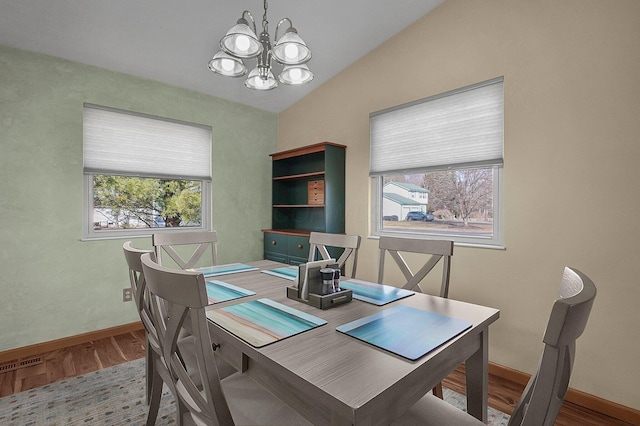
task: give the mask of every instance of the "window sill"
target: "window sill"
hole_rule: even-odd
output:
[[[381,235],[398,238],[424,239],[443,240],[454,240],[454,246],[498,250],[506,250],[506,246],[500,243],[496,244],[483,243],[477,242],[457,241],[453,238],[449,238],[433,235],[426,235],[410,233],[398,233],[386,232]],[[375,240],[379,240],[380,235],[368,235],[366,239]]]

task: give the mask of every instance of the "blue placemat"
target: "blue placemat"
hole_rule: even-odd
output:
[[[473,326],[467,321],[411,307],[400,305],[335,328],[340,332],[413,361],[418,359]]]
[[[211,281],[206,281],[206,291],[210,304],[219,303],[257,294],[255,292],[217,280],[213,280]]]
[[[230,264],[216,266],[212,266],[199,268],[194,269],[195,271],[200,272],[206,277],[216,276],[235,273],[250,271],[258,270],[259,268],[244,264],[240,263],[236,263]]]
[[[292,267],[282,267],[269,270],[261,270],[261,272],[290,280],[295,281],[297,280],[298,272],[298,267]]]
[[[340,282],[340,287],[344,289],[350,289],[353,293],[353,298],[380,306],[413,295],[413,291],[403,289],[394,287],[365,281],[354,279],[350,279]]]
[[[258,348],[312,329],[328,323],[325,320],[268,299],[259,299],[207,311],[206,315],[212,321],[253,346]]]

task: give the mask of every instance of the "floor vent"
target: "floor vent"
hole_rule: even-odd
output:
[[[36,356],[28,358],[21,359],[5,363],[0,365],[0,373],[4,373],[15,370],[39,364],[43,362],[42,356]]]

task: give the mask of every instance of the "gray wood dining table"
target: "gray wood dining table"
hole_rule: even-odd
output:
[[[467,412],[486,423],[488,407],[488,327],[499,318],[499,309],[418,293],[383,306],[378,306],[357,300],[324,311],[286,297],[286,287],[293,285],[292,281],[255,270],[214,277],[227,283],[255,292],[254,296],[211,305],[207,309],[215,309],[254,299],[266,298],[326,320],[327,324],[259,348],[254,347],[213,322],[209,320],[210,333],[214,342],[220,345],[216,353],[240,371],[247,374],[296,410],[315,425],[363,425],[388,424],[398,417],[461,364],[465,364],[466,378]],[[473,326],[414,362],[336,331],[336,327],[398,305],[403,305],[468,321]],[[266,260],[247,263],[264,270],[287,266],[279,263]]]

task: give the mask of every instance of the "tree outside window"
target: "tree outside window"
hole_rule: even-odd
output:
[[[94,175],[93,180],[94,230],[109,229],[129,229],[136,228],[193,227],[201,226],[202,221],[201,206],[202,185],[200,181],[176,180],[104,175]]]
[[[382,205],[382,231],[389,231],[433,233],[443,235],[449,234],[475,236],[493,236],[493,203],[494,181],[492,168],[473,169],[450,170],[391,176],[383,176],[382,183],[383,198],[385,198],[385,189],[391,183],[406,183],[425,190],[425,192],[413,191],[421,195],[414,197],[407,193],[406,200],[396,195]],[[424,216],[407,215],[411,211],[420,211],[428,214]]]

